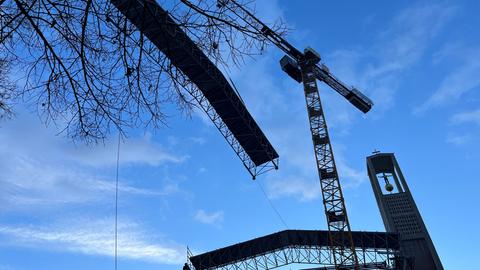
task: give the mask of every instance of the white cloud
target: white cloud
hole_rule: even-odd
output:
[[[202,137],[191,137],[188,139],[196,144],[200,145],[204,145],[206,143],[206,139]]]
[[[460,99],[473,90],[480,89],[480,63],[478,60],[480,57],[480,48],[473,49],[454,47],[442,51],[440,59],[435,59],[436,62],[441,62],[446,59],[453,57],[455,60],[461,63],[457,65],[448,64],[452,66],[450,73],[444,77],[437,89],[423,104],[417,107],[414,111],[416,113],[422,112],[432,108],[451,103]]]
[[[353,188],[357,187],[368,179],[367,173],[364,169],[360,170],[353,167],[348,163],[347,156],[348,151],[345,145],[341,144],[335,144],[336,148],[335,154],[335,158],[337,167],[343,188]]]
[[[342,162],[337,162],[342,185],[342,188],[353,188],[357,187],[363,183],[368,179],[366,171],[362,170],[357,170],[357,169],[350,166],[346,163]]]
[[[316,199],[321,196],[319,180],[314,175],[309,179],[301,179],[297,177],[289,177],[268,182],[267,191],[269,197],[273,199],[284,197],[293,197],[298,199],[301,201],[308,201]]]
[[[317,199],[321,197],[321,190],[319,182],[318,173],[315,168],[315,162],[313,161],[302,165],[306,167],[302,170],[299,170],[295,176],[291,175],[283,178],[274,176],[270,177],[267,182],[267,192],[269,197],[273,199],[285,197],[293,197],[298,199],[301,201],[308,201]],[[355,188],[367,180],[366,172],[362,170],[358,170],[350,165],[348,163],[345,157],[345,146],[340,144],[335,144],[336,148],[335,156],[336,158],[337,170],[338,170],[342,188]],[[305,157],[302,161],[306,162]]]
[[[5,123],[0,134],[0,172],[0,210],[17,210],[22,209],[34,211],[36,207],[55,206],[66,204],[92,203],[110,199],[115,189],[114,180],[115,176],[113,166],[116,161],[116,142],[109,142],[104,146],[91,147],[85,146],[75,146],[67,139],[56,136],[52,130],[44,127],[30,116],[21,111],[18,118]],[[176,163],[184,161],[184,157],[170,154],[148,136],[128,140],[121,147],[121,155],[122,165],[133,164],[141,164],[153,166],[158,166],[164,163]],[[153,191],[137,188],[125,183],[129,181],[120,177],[119,189],[121,193],[129,195],[143,195],[154,196],[167,195],[175,192],[177,188],[173,186],[167,186],[162,190]],[[109,167],[110,173],[101,172],[105,167]]]
[[[472,111],[459,113],[458,113],[454,115],[450,118],[450,123],[455,124],[472,123],[480,126],[480,109]]]
[[[0,151],[6,155],[21,155],[26,156],[47,162],[55,163],[60,162],[64,164],[68,162],[76,163],[75,166],[82,165],[97,167],[112,166],[116,165],[117,141],[116,136],[106,141],[105,144],[89,145],[82,144],[76,145],[66,138],[58,135],[56,130],[51,127],[47,128],[41,124],[37,117],[27,113],[23,109],[18,109],[17,117],[10,121],[4,123],[1,128],[0,139],[3,143],[0,146]],[[121,164],[137,164],[142,165],[157,166],[170,163],[181,163],[189,157],[185,155],[175,155],[165,149],[165,147],[154,141],[149,133],[139,137],[129,138],[122,142],[120,149],[120,160]]]
[[[72,223],[65,223],[41,227],[37,226],[7,225],[0,225],[0,236],[3,236],[3,243],[16,246],[60,252],[82,253],[88,255],[114,256],[114,235],[113,218],[108,219],[96,220],[78,220]],[[169,243],[160,239],[155,239],[154,234],[149,233],[141,229],[138,223],[131,222],[119,223],[118,230],[118,257],[121,259],[138,260],[156,263],[169,264],[180,264],[184,262],[185,258],[183,247],[177,244]]]
[[[32,210],[32,207],[53,206],[59,206],[63,204],[82,203],[89,203],[98,202],[110,199],[115,190],[115,184],[112,177],[108,180],[94,174],[80,171],[70,167],[59,164],[55,166],[21,156],[17,156],[9,157],[0,155],[0,171],[2,171],[0,178],[0,210],[16,208],[24,208]],[[164,191],[154,191],[137,188],[120,182],[119,187],[119,192],[125,195],[139,195],[156,196],[167,195],[175,191],[172,187],[166,186]]]
[[[370,71],[370,74],[374,76],[384,74],[389,71],[403,69],[411,65],[421,57],[425,50],[429,45],[431,39],[435,37],[443,27],[452,17],[457,11],[456,7],[443,3],[435,3],[433,4],[422,4],[411,7],[405,10],[395,17],[391,26],[385,30],[382,38],[386,46],[380,53],[386,61],[380,66]]]
[[[473,139],[471,134],[464,134],[460,135],[456,134],[449,134],[447,137],[446,142],[452,144],[457,145],[461,145],[465,144],[469,142]]]
[[[480,127],[480,109],[468,111],[457,113],[450,117],[449,122],[450,126],[451,125],[472,124]],[[446,142],[457,146],[466,144],[471,142],[475,138],[474,133],[470,131],[466,131],[456,130],[455,132],[451,132],[447,135]]]
[[[369,44],[355,49],[348,49],[342,48],[327,56],[327,64],[332,63],[332,71],[345,81],[357,83],[361,90],[366,92],[375,103],[373,111],[383,111],[392,107],[395,100],[394,96],[400,84],[406,70],[417,62],[423,57],[433,38],[435,38],[449,20],[456,14],[457,8],[448,4],[437,3],[426,5],[415,5],[406,9],[399,14],[389,23],[381,34]]]
[[[223,221],[224,215],[223,211],[218,211],[211,213],[207,213],[204,209],[200,209],[195,213],[194,218],[195,220],[201,223],[213,225],[217,225],[217,226]]]
[[[317,199],[321,197],[321,191],[318,176],[314,175],[310,178],[289,177],[268,181],[267,191],[269,198],[275,199],[285,197],[294,197],[301,201],[309,201]],[[357,187],[367,179],[364,171],[357,170],[344,164],[338,166],[338,171],[341,172],[340,180],[343,188],[353,188]]]
[[[180,163],[186,160],[189,157],[185,155],[181,156],[175,155],[167,151],[159,144],[153,141],[151,134],[147,134],[138,138],[130,138],[123,142],[120,147],[120,160],[121,164],[143,164],[151,166],[158,166],[167,163]],[[109,140],[105,145],[93,147],[89,147],[84,145],[73,150],[70,156],[70,158],[83,164],[90,166],[102,167],[105,166],[112,166],[116,164],[116,160],[117,144],[116,140]]]

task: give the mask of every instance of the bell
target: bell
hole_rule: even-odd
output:
[[[385,185],[385,189],[389,192],[393,191],[394,188],[392,184],[388,183]]]

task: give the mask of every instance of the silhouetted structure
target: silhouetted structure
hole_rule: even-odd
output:
[[[264,134],[248,111],[243,102],[221,72],[175,22],[163,8],[155,0],[110,0],[126,17],[133,24],[160,50],[170,59],[171,63],[183,72],[198,87],[191,89],[190,93],[209,117],[233,149],[253,177],[266,171],[278,167],[278,155]]]
[[[387,232],[392,233],[397,233],[399,237],[399,241],[400,251],[397,262],[397,269],[444,270],[432,241],[400,168],[393,153],[375,153],[374,155],[367,157],[367,163],[368,173],[381,215]],[[380,181],[385,184],[384,188],[380,185]]]
[[[280,61],[282,69],[294,79],[303,84],[312,138],[328,227],[328,231],[294,231],[288,230],[189,258],[195,270],[208,269],[269,269],[293,263],[306,263],[323,265],[337,269],[394,269],[443,269],[424,224],[393,154],[377,154],[367,158],[369,174],[386,228],[388,233],[352,232],[350,226],[317,84],[317,80],[325,83],[340,94],[361,111],[367,113],[374,104],[355,88],[348,87],[330,73],[328,67],[321,63],[320,55],[310,48],[301,52],[233,0],[221,2],[221,6],[234,5],[245,14],[238,14],[241,19],[287,54]],[[138,29],[170,59],[172,64],[185,73],[198,88],[192,88],[190,93],[224,136],[253,177],[278,166],[278,155],[245,107],[241,99],[219,70],[174,21],[154,0],[110,0]],[[392,194],[383,194],[378,183],[379,173],[386,183],[385,189]],[[396,188],[389,182],[393,178]],[[390,258],[395,258],[394,264]]]
[[[195,270],[218,269],[224,270],[243,269],[249,269],[264,270],[271,269],[295,263],[300,264],[307,264],[322,265],[328,267],[334,266],[334,264],[328,231],[294,230],[286,230],[258,238],[194,256],[190,256],[189,259]],[[360,266],[364,265],[370,267],[376,266],[368,269],[388,269],[393,263],[390,259],[399,248],[398,237],[395,233],[369,232],[352,232],[352,237],[353,241],[359,261]],[[342,245],[346,247],[351,244],[346,240]],[[348,265],[349,269],[353,269],[353,265]],[[341,239],[346,237],[335,236]]]

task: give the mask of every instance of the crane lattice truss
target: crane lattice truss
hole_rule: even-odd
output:
[[[225,138],[254,179],[259,174],[278,168],[278,154],[268,140],[246,108],[242,100],[221,72],[186,34],[161,6],[154,0],[109,0],[132,23],[161,51],[170,59],[171,63],[184,73],[197,86],[188,88],[189,93],[197,102]]]
[[[302,77],[311,133],[313,142],[318,172],[320,177],[320,183],[322,192],[324,209],[327,217],[328,230],[331,232],[344,232],[346,233],[331,234],[331,250],[335,264],[343,266],[358,264],[351,232],[343,196],[335,163],[332,148],[328,134],[327,124],[325,120],[313,66],[307,61],[301,65]],[[347,243],[346,247],[340,243]]]
[[[268,270],[291,264],[305,264],[316,265],[318,269],[331,269],[334,264],[332,251],[328,239],[331,234],[327,231],[289,230],[284,231],[265,236],[195,256],[189,256],[190,268],[197,270]],[[393,269],[394,263],[391,258],[399,251],[398,238],[397,234],[374,232],[352,232],[355,247],[361,269]],[[353,265],[344,265],[349,268],[353,268]]]

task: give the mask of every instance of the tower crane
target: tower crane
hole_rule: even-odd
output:
[[[373,104],[371,100],[356,89],[348,87],[341,81],[331,74],[327,66],[320,63],[321,59],[320,55],[311,48],[306,48],[302,53],[269,27],[257,18],[248,10],[234,0],[224,0],[219,2],[221,8],[235,10],[238,17],[280,49],[286,54],[280,61],[281,68],[292,78],[303,85],[311,133],[322,194],[330,241],[330,247],[336,269],[345,269],[351,267],[359,269],[358,261],[354,246],[351,229],[332,149],[331,143],[318,89],[317,80],[323,82],[336,91],[363,113],[367,113],[371,108]],[[188,0],[181,0],[187,3]]]
[[[238,96],[220,71],[180,28],[164,9],[154,0],[109,0],[112,4],[165,54],[175,66],[184,72],[198,88],[190,93],[200,105],[234,150],[253,177],[272,168],[278,168],[278,155],[266,138]],[[359,268],[352,235],[325,119],[316,80],[324,82],[344,97],[357,108],[365,113],[369,111],[373,104],[368,98],[354,88],[350,88],[332,75],[326,65],[320,63],[320,55],[311,48],[306,48],[302,53],[234,0],[218,0],[217,7],[230,9],[258,33],[263,36],[287,54],[280,61],[282,69],[295,80],[303,83],[308,115],[325,211],[328,227],[330,247],[334,263],[336,269]],[[188,5],[192,4],[187,0],[180,0]]]

